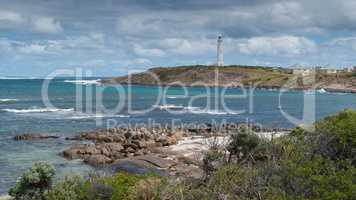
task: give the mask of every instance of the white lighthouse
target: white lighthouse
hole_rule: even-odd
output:
[[[224,65],[223,54],[223,37],[221,33],[218,37],[217,42],[217,66],[222,66]]]

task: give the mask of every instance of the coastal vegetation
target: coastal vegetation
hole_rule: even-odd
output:
[[[318,72],[305,75],[297,74],[293,74],[293,70],[285,68],[274,68],[258,66],[247,66],[233,65],[216,67],[218,66],[210,66],[198,65],[196,66],[160,67],[150,69],[144,72],[132,74],[125,76],[118,77],[108,80],[104,80],[103,83],[110,84],[127,84],[150,85],[160,85],[199,86],[214,86],[239,87],[244,86],[244,87],[273,88],[307,89],[314,88],[324,88],[329,91],[348,92],[356,92],[356,82],[354,72],[342,72],[333,74],[329,74],[325,72]]]
[[[356,110],[345,110],[333,116],[326,117],[315,124],[315,130],[310,132],[298,127],[289,134],[277,138],[267,139],[259,137],[252,130],[242,128],[235,132],[231,137],[228,144],[223,148],[213,145],[204,154],[201,166],[204,170],[204,176],[198,179],[179,177],[163,177],[155,174],[137,175],[122,173],[104,177],[92,175],[86,179],[76,176],[68,177],[53,185],[52,180],[54,169],[48,164],[37,164],[20,178],[16,186],[8,193],[17,200],[29,199],[46,200],[79,200],[110,199],[114,200],[125,199],[151,200],[158,199],[204,199],[208,200],[223,199],[276,199],[345,200],[356,199]]]

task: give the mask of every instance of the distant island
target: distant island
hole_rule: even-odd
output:
[[[150,69],[144,72],[113,78],[109,80],[103,80],[103,84],[124,84],[147,85],[173,85],[196,86],[206,86],[237,87],[252,87],[270,89],[274,89],[285,88],[298,90],[321,89],[331,92],[343,92],[356,93],[356,74],[355,70],[345,71],[346,70],[331,71],[320,69],[310,70],[312,69],[299,69],[277,68],[258,66],[243,66],[239,65],[219,66],[213,66],[196,65],[192,66],[160,67]],[[131,75],[131,81],[128,80]],[[153,73],[156,77],[152,76]]]

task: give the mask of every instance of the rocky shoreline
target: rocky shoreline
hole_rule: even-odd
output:
[[[207,140],[218,137],[222,140],[242,127],[246,127],[246,124],[232,124],[234,123],[220,126],[215,126],[211,124],[205,124],[199,127],[181,128],[157,127],[149,128],[145,127],[125,128],[116,128],[82,133],[64,139],[73,141],[73,145],[59,154],[61,156],[69,160],[81,159],[86,164],[98,168],[112,168],[115,172],[128,166],[136,166],[136,171],[143,172],[158,172],[163,174],[176,176],[181,175],[193,177],[198,177],[202,175],[198,155],[208,148]],[[283,133],[287,133],[291,129],[275,128],[262,128],[253,125],[249,125],[250,128],[261,135],[261,137],[270,137],[274,135],[278,136]],[[55,139],[59,137],[50,135],[40,134],[24,134],[26,135],[15,136],[13,140],[36,140]]]

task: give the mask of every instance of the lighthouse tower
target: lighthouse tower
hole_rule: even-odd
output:
[[[221,33],[218,37],[217,42],[217,66],[224,66],[223,55],[223,37]]]

